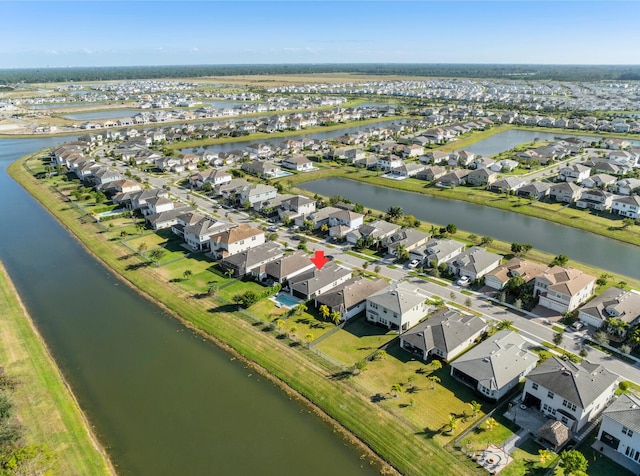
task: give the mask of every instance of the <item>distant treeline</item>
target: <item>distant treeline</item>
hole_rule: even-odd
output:
[[[640,65],[517,65],[443,64],[283,64],[281,65],[216,65],[109,67],[45,68],[0,70],[0,84],[88,81],[169,78],[191,78],[207,76],[258,75],[332,73],[351,73],[367,75],[395,75],[460,78],[489,78],[576,81],[595,81],[606,80],[621,81],[640,80]]]

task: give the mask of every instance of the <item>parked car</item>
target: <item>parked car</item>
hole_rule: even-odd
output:
[[[470,282],[470,278],[467,276],[462,276],[461,278],[457,280],[457,284],[461,286],[465,286],[469,284]]]
[[[411,261],[407,264],[407,266],[409,269],[413,269],[417,267],[419,265],[420,261],[416,259],[415,259]]]
[[[270,232],[276,232],[278,231],[278,227],[274,225],[275,226],[271,226],[267,227],[267,231]]]
[[[581,321],[576,321],[570,326],[576,331],[578,331],[584,327],[584,323]]]

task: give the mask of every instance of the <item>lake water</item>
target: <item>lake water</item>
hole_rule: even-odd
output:
[[[487,157],[493,155],[512,149],[518,145],[525,143],[532,142],[537,138],[542,141],[553,140],[559,137],[578,137],[590,141],[599,140],[601,137],[584,135],[567,134],[560,130],[552,132],[547,132],[512,129],[491,136],[466,147],[463,148],[475,154]]]
[[[297,186],[328,197],[338,195],[378,210],[385,211],[391,206],[400,206],[406,214],[414,215],[418,219],[439,225],[456,224],[458,228],[474,233],[480,236],[486,235],[508,242],[530,243],[536,248],[556,255],[565,254],[571,259],[638,279],[640,279],[640,248],[604,237],[569,227],[515,213],[459,201],[441,199],[416,193],[402,191],[336,177],[301,183]]]
[[[0,255],[26,306],[71,386],[100,440],[109,453],[120,475],[248,475],[376,475],[377,470],[359,457],[361,452],[338,438],[330,426],[308,412],[304,406],[288,398],[281,390],[182,325],[123,284],[84,250],[41,206],[7,175],[6,166],[21,156],[73,137],[23,140],[0,140]]]
[[[61,109],[64,108],[76,108],[80,107],[91,106],[103,105],[106,103],[100,102],[76,102],[74,103],[66,103],[44,104],[40,104],[27,106],[28,109],[35,110]]]
[[[89,112],[70,114],[63,116],[66,118],[74,120],[92,120],[107,119],[128,117],[132,117],[137,114],[144,110],[138,109],[117,109],[115,110],[110,110]]]

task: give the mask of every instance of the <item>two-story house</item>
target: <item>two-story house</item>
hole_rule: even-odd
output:
[[[300,195],[296,195],[282,201],[279,206],[277,211],[280,219],[284,220],[286,216],[290,220],[294,220],[298,217],[304,217],[313,213],[316,211],[316,204],[315,200]]]
[[[364,310],[366,306],[366,298],[386,287],[388,285],[387,281],[381,278],[374,280],[361,277],[356,277],[348,280],[327,292],[316,297],[315,302],[316,307],[323,305],[327,306],[331,312],[339,312],[341,320],[345,321],[355,316]]]
[[[427,297],[419,288],[406,282],[398,282],[398,283],[388,286],[367,298],[366,307],[366,321],[387,327],[389,329],[404,332],[419,322],[429,312],[429,307],[425,302]]]
[[[446,262],[450,273],[456,276],[467,276],[473,281],[483,276],[494,269],[499,266],[502,256],[497,254],[486,251],[483,247],[474,246],[463,252],[462,252]]]
[[[417,259],[423,264],[430,267],[436,267],[463,252],[465,247],[465,243],[450,239],[434,239],[429,240],[423,245],[410,251],[410,259]]]
[[[632,195],[630,196],[620,196],[613,199],[611,203],[611,213],[617,214],[626,217],[636,219],[640,218],[640,196],[636,195]]]
[[[597,189],[588,189],[583,191],[580,197],[576,202],[576,206],[579,208],[593,209],[599,211],[604,211],[611,208],[613,200],[616,196],[609,192]]]
[[[595,297],[581,307],[578,314],[578,319],[588,325],[600,328],[608,319],[613,318],[632,326],[636,324],[640,321],[640,292],[633,290],[627,290],[612,286]],[[624,337],[624,330],[621,330],[620,337]]]
[[[210,248],[213,256],[218,259],[226,257],[243,251],[250,248],[255,247],[265,242],[265,234],[261,229],[254,228],[247,224],[241,224],[237,226],[210,237]]]
[[[242,205],[249,204],[249,206],[257,210],[261,209],[263,204],[276,197],[277,193],[277,189],[272,186],[264,184],[255,184],[243,187],[240,191],[237,197],[237,201]]]
[[[286,158],[281,162],[282,167],[293,170],[302,172],[314,170],[313,164],[306,156],[302,155],[294,155]]]
[[[525,405],[536,408],[546,415],[560,421],[572,431],[577,432],[601,413],[614,396],[617,386],[618,376],[599,365],[584,361],[578,364],[552,356],[528,374],[522,394],[522,400]]]
[[[591,168],[581,164],[572,164],[561,168],[558,175],[559,181],[574,182],[578,183],[590,176]]]
[[[303,300],[307,301],[327,292],[346,281],[352,277],[352,271],[341,266],[332,261],[319,268],[315,268],[308,272],[289,278],[289,290],[292,295]]]
[[[598,433],[597,440],[613,450],[628,458],[628,462],[622,464],[629,469],[635,474],[640,474],[640,399],[634,395],[623,393],[617,397],[609,407],[605,409],[602,415],[602,421]]]
[[[549,197],[556,201],[567,203],[573,203],[577,201],[580,197],[584,189],[572,182],[563,183],[565,182],[552,185],[549,191]]]
[[[558,312],[563,313],[571,311],[591,297],[594,291],[596,278],[574,268],[567,268],[559,266],[553,266],[534,279],[534,297],[539,296],[539,305]]]

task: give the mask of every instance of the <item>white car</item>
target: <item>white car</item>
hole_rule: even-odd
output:
[[[407,266],[409,269],[413,269],[417,267],[419,265],[420,261],[416,259],[415,259],[411,261],[407,264]]]
[[[581,321],[576,321],[570,326],[576,331],[578,331],[584,327],[584,323]]]
[[[464,286],[469,284],[470,283],[470,279],[468,276],[464,276],[457,280],[457,284],[461,286]]]

